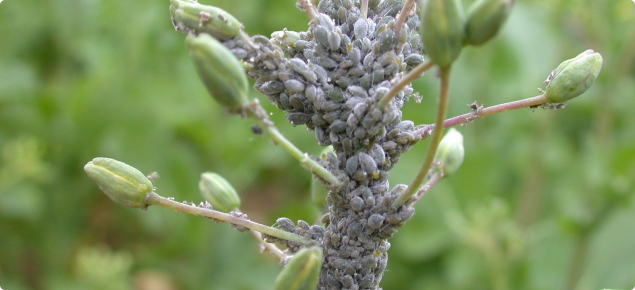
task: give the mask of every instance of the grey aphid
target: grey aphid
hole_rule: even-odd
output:
[[[422,55],[414,54],[410,54],[409,56],[405,58],[405,60],[406,64],[410,67],[414,67],[424,62],[424,58]]]
[[[342,102],[344,99],[344,95],[340,88],[334,87],[334,88],[328,91],[327,94],[328,98],[333,101],[338,102]]]
[[[360,48],[354,47],[356,48],[352,48],[348,53],[350,59],[353,65],[356,65],[360,63],[361,59],[361,51],[358,49]]]
[[[358,284],[361,289],[367,288],[371,286],[373,284],[375,276],[373,274],[369,274],[365,276],[360,280],[359,284]]]
[[[281,93],[279,96],[279,100],[281,105],[282,105],[285,110],[289,110],[293,109],[293,108],[290,102],[288,94],[284,93]]]
[[[303,92],[305,88],[305,85],[301,82],[297,80],[291,79],[284,82],[285,87],[289,94],[290,93],[291,94]]]
[[[363,119],[361,123],[362,123],[362,127],[368,130],[369,129],[373,127],[374,124],[375,126],[376,121],[370,115],[366,115]]]
[[[304,98],[299,94],[293,94],[289,99],[290,103],[293,107],[296,110],[300,111],[304,111]]]
[[[341,31],[339,34],[337,31],[333,31],[328,34],[328,39],[329,49],[330,47],[331,51],[335,51],[339,50],[341,43]]]
[[[361,197],[357,196],[356,196],[351,199],[350,204],[351,208],[356,211],[360,211],[362,210],[364,205],[364,201]]]
[[[311,119],[311,116],[307,114],[303,113],[288,113],[286,116],[290,123],[295,126],[305,124]]]
[[[320,13],[318,16],[319,22],[329,31],[331,31],[335,29],[335,25],[332,19],[327,15],[323,13]]]
[[[314,28],[313,33],[318,42],[324,46],[327,47],[329,46],[328,41],[328,32],[326,28],[323,26],[319,25]]]
[[[387,51],[391,49],[394,45],[396,37],[394,31],[391,29],[386,29],[386,30],[382,32],[379,36],[379,46],[381,51]]]
[[[362,127],[355,129],[354,134],[355,137],[359,139],[364,139],[367,133],[367,130]]]
[[[363,98],[367,98],[368,96],[368,94],[366,90],[359,86],[349,86],[347,89],[348,92],[354,96],[360,97]]]
[[[385,158],[385,153],[381,146],[377,144],[376,143],[370,153],[371,157],[374,159],[377,165],[381,166],[384,164]]]
[[[339,119],[340,115],[341,115],[341,111],[339,110],[335,110],[337,111],[330,112],[323,115],[323,119],[327,121],[329,123],[331,123],[336,120]]]
[[[357,39],[361,39],[367,36],[369,28],[366,19],[361,19],[360,17],[354,24],[354,34]]]
[[[326,124],[326,121],[323,119],[321,114],[313,114],[311,118],[313,124],[317,126],[322,126]]]
[[[273,226],[290,232],[295,232],[295,226],[293,222],[293,221],[288,218],[283,217],[277,219],[275,225]]]
[[[355,285],[356,286],[353,279],[350,275],[346,275],[341,278],[340,277],[340,281],[345,288],[349,288],[349,289]]]
[[[395,62],[397,60],[397,56],[395,52],[394,51],[390,51],[383,54],[377,58],[377,62],[383,67],[384,67]]]
[[[346,233],[350,238],[357,237],[361,232],[363,228],[361,224],[362,223],[354,222],[353,222],[348,225]]]
[[[271,95],[280,93],[284,91],[285,87],[283,82],[277,81],[271,81],[264,83],[260,88],[261,91],[266,94]]]
[[[338,65],[338,63],[334,60],[330,58],[326,57],[318,57],[317,60],[317,64],[327,69],[333,69],[337,67]]]
[[[349,76],[353,77],[357,77],[362,76],[365,72],[364,67],[360,65],[356,65],[356,66],[351,68],[348,73]]]
[[[351,175],[352,178],[357,181],[362,181],[366,179],[367,177],[367,173],[363,171],[359,170],[357,171]]]
[[[336,133],[340,133],[345,131],[347,126],[347,123],[344,121],[338,119],[333,122],[330,127],[332,132]]]
[[[377,172],[377,165],[374,160],[371,156],[363,152],[359,154],[359,162],[361,166],[362,170],[369,174],[372,174]]]
[[[310,85],[308,86],[307,86],[305,91],[305,95],[310,102],[315,103],[315,102],[317,98],[317,90],[315,86],[314,85]]]
[[[359,163],[358,156],[351,156],[346,162],[346,170],[347,174],[351,175],[355,172],[356,172],[359,165]]]

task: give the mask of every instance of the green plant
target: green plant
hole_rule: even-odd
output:
[[[85,167],[89,174],[118,203],[129,193],[135,207],[156,205],[229,223],[239,231],[250,232],[285,264],[295,254],[309,247],[313,252],[318,246],[323,252],[306,257],[323,257],[321,263],[309,262],[301,265],[322,268],[318,278],[296,283],[281,280],[298,278],[288,271],[309,271],[296,263],[293,269],[284,271],[276,284],[283,289],[378,289],[387,265],[389,238],[413,216],[415,204],[441,180],[457,170],[463,159],[462,137],[455,131],[442,142],[444,128],[473,121],[492,114],[526,107],[561,108],[560,101],[566,101],[584,92],[597,77],[603,60],[598,53],[588,51],[564,63],[548,78],[546,92],[535,97],[489,107],[473,104],[472,112],[446,120],[451,67],[465,45],[481,45],[495,35],[505,21],[515,1],[478,1],[465,19],[460,1],[448,0],[429,0],[421,2],[417,14],[415,1],[386,0],[382,1],[323,0],[316,5],[308,0],[297,1],[310,20],[310,29],[306,32],[279,31],[273,34],[271,39],[261,36],[248,37],[234,17],[219,9],[188,0],[171,0],[170,12],[176,29],[188,34],[187,43],[200,76],[212,96],[230,113],[253,119],[257,125],[255,132],[264,132],[300,162],[329,193],[326,197],[328,208],[319,226],[280,217],[272,227],[250,221],[245,213],[235,210],[225,213],[214,209],[215,194],[232,201],[232,206],[215,206],[220,209],[238,208],[240,202],[231,186],[225,181],[214,191],[201,185],[201,190],[213,203],[181,203],[158,195],[159,190],[146,191],[148,181],[122,163],[108,162],[112,170],[95,172],[94,161]],[[304,125],[314,132],[320,146],[332,146],[332,151],[318,156],[310,156],[297,148],[280,133],[257,100],[247,100],[246,75],[256,80],[255,87],[280,109],[288,112],[286,117],[293,126]],[[409,98],[414,97],[411,82],[433,67],[440,69],[441,87],[435,124],[415,126],[413,122],[402,119],[401,108]],[[426,137],[431,139],[427,155],[415,179],[408,185],[388,186],[389,171],[397,164],[401,155]],[[141,180],[142,190],[130,183],[115,183],[125,171],[135,175],[123,180]],[[503,7],[489,14],[487,7]]]

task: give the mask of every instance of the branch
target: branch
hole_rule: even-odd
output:
[[[480,118],[495,114],[517,109],[529,107],[537,107],[548,103],[547,97],[543,94],[538,96],[497,105],[485,108],[479,107],[475,108],[475,111],[461,115],[445,120],[442,127],[446,128],[457,125],[468,123]],[[414,131],[413,133],[416,137],[421,136],[424,140],[435,127],[435,124],[422,126]]]
[[[432,188],[433,187],[444,177],[442,173],[438,172],[436,172],[432,174],[432,175],[428,180],[418,192],[413,199],[412,206],[413,206],[423,198]]]
[[[449,87],[450,67],[441,67],[441,89],[439,99],[439,103],[437,111],[437,117],[436,124],[438,125],[434,129],[432,138],[425,160],[416,177],[408,187],[404,193],[403,193],[395,199],[391,205],[393,209],[397,209],[404,204],[409,201],[412,196],[418,192],[421,185],[424,182],[433,161],[439,144],[442,138],[443,129],[442,125],[446,116],[449,100]]]
[[[286,254],[275,245],[276,244],[266,242],[262,237],[262,236],[259,232],[254,230],[250,230],[250,231],[254,237],[258,240],[263,247],[262,251],[266,250],[270,252],[273,255],[279,258],[281,263],[284,263],[290,256]]]
[[[433,67],[434,63],[427,61],[417,66],[410,71],[404,76],[394,85],[390,89],[384,96],[382,96],[378,104],[379,108],[385,109],[389,102],[402,90],[409,84],[416,79],[420,77],[422,73]]]
[[[317,11],[313,5],[310,0],[299,0],[299,8],[306,13],[310,21],[313,21],[317,19]]]
[[[405,22],[408,15],[413,8],[415,4],[415,0],[407,0],[407,1],[398,15],[396,20],[395,21],[394,27],[395,35],[397,35],[398,36],[400,31],[402,27]]]
[[[362,0],[361,7],[361,13],[360,17],[363,19],[367,19],[368,9],[369,0]]]
[[[245,218],[202,207],[177,202],[160,196],[152,191],[145,196],[145,200],[148,205],[155,205],[172,209],[179,212],[186,213],[194,215],[207,217],[212,219],[229,223],[233,225],[244,227],[248,229],[269,235],[280,239],[292,241],[306,245],[314,245],[316,242],[299,235],[251,221]]]
[[[249,113],[261,126],[264,131],[279,145],[300,162],[300,163],[308,168],[310,172],[315,174],[328,182],[333,187],[341,187],[341,181],[334,175],[325,168],[315,161],[311,159],[308,155],[300,150],[280,133],[273,123],[269,118],[264,110],[256,98],[247,109]]]

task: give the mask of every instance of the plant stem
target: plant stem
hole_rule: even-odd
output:
[[[369,0],[362,0],[361,5],[361,17],[362,19],[366,19],[367,18],[368,8]]]
[[[313,245],[315,242],[302,236],[279,229],[260,224],[246,219],[214,210],[177,202],[173,200],[165,198],[153,192],[146,194],[145,201],[146,199],[147,204],[159,206],[172,209],[179,212],[206,217],[240,226],[281,239],[297,242],[306,245]]]
[[[267,115],[263,108],[259,104],[258,100],[254,100],[248,108],[249,115],[257,121],[265,132],[279,145],[295,158],[310,171],[328,182],[334,187],[341,187],[341,181],[334,175],[325,168],[315,161],[311,159],[308,155],[300,150],[292,143],[281,134]]]
[[[444,121],[443,126],[445,128],[474,121],[479,118],[511,110],[542,105],[549,102],[544,94],[538,96],[506,103],[484,108],[480,108],[475,111],[451,118]],[[415,136],[427,136],[436,127],[435,123],[430,125],[422,126],[413,132]]]
[[[303,10],[307,15],[310,21],[317,19],[317,12],[310,0],[301,0],[300,3]]]
[[[409,84],[414,80],[420,77],[422,73],[434,66],[434,63],[427,61],[417,66],[410,71],[403,77],[394,85],[390,89],[384,96],[382,96],[377,106],[382,109],[385,109],[389,102],[402,90]]]
[[[430,191],[432,187],[434,187],[442,178],[443,180],[443,176],[440,172],[436,172],[432,174],[432,175],[428,180],[418,192],[413,199],[412,205],[416,204],[419,201]]]
[[[439,144],[442,138],[443,129],[443,123],[446,116],[449,100],[450,66],[441,68],[441,87],[437,112],[436,125],[433,132],[432,138],[425,160],[416,177],[408,187],[407,190],[394,200],[391,206],[395,210],[410,200],[413,195],[418,192],[421,185],[424,182],[433,161]]]
[[[415,0],[407,0],[407,1],[398,15],[394,25],[394,31],[396,36],[399,36],[399,33],[408,15],[414,6],[415,2]]]

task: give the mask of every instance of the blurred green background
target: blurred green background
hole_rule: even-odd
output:
[[[286,153],[250,131],[251,121],[227,115],[208,97],[193,68],[184,45],[184,35],[174,31],[168,15],[168,0],[4,0],[0,7],[0,287],[6,290],[41,289],[215,289],[270,289],[280,266],[269,254],[260,254],[256,241],[226,225],[154,207],[145,212],[121,207],[110,201],[85,174],[82,166],[96,156],[112,157],[130,164],[147,173],[157,171],[162,177],[155,182],[160,194],[182,200],[200,201],[197,185],[200,172],[213,171],[225,176],[242,194],[244,211],[255,221],[271,225],[278,216],[314,221],[319,214],[309,203],[310,176]],[[391,241],[390,262],[382,285],[384,289],[631,289],[635,284],[635,180],[635,5],[632,0],[519,0],[502,34],[484,47],[465,49],[453,72],[451,116],[466,113],[474,100],[486,106],[533,96],[546,77],[562,61],[590,48],[602,53],[605,65],[595,86],[562,110],[519,110],[489,117],[459,129],[465,135],[466,157],[463,167],[452,177],[443,181],[418,205],[415,217]],[[294,0],[209,0],[203,2],[224,8],[244,22],[247,33],[268,35],[283,28],[300,31],[307,28],[307,17],[294,7]],[[424,101],[407,103],[404,116],[418,123],[433,123],[438,81],[431,72],[414,84]],[[423,159],[428,142],[420,142],[391,173],[391,184],[410,182]],[[281,113],[268,106],[281,130],[301,148],[316,155],[320,150],[311,132],[290,126]]]

